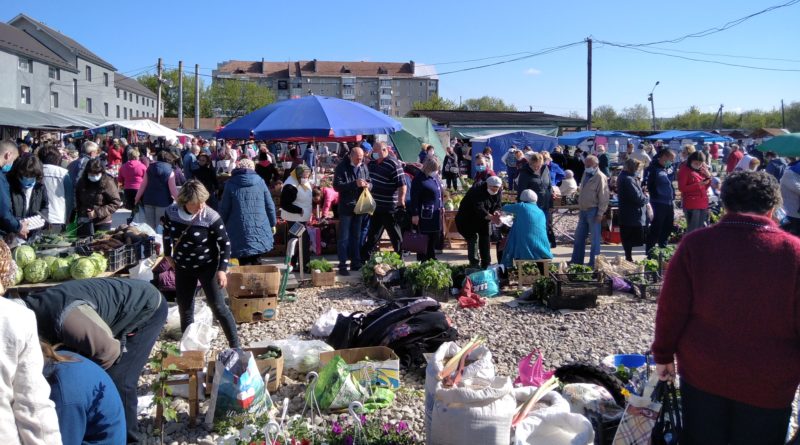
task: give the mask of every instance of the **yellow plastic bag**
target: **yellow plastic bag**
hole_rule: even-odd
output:
[[[368,214],[372,215],[376,209],[376,203],[369,190],[366,186],[362,192],[355,206],[354,210],[354,214]]]

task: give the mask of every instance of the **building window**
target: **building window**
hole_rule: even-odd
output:
[[[128,119],[128,109],[126,108],[124,108],[124,119]]]
[[[104,114],[107,118],[109,114],[109,104],[106,102],[104,102]]]
[[[136,103],[139,104],[139,96],[137,95],[136,94],[135,99]]]
[[[118,105],[116,105],[116,118],[120,118],[121,117],[120,106]]]
[[[51,92],[50,95],[50,104],[51,108],[58,108],[59,106],[59,97],[57,92]]]
[[[21,94],[20,98],[21,100],[21,104],[30,104],[31,102],[31,96],[30,87],[26,86],[22,86],[21,89]]]
[[[120,98],[120,90],[118,87],[116,90],[116,97],[119,98]]]
[[[107,73],[103,73],[104,81],[104,86],[107,87],[109,86],[109,74]]]
[[[91,81],[92,79],[92,75],[91,66],[87,65],[86,65],[86,79],[87,81]]]
[[[20,70],[30,72],[28,73],[33,73],[33,60],[27,58],[19,57],[19,65],[18,65]]]
[[[78,83],[77,79],[73,79],[73,88],[74,108],[78,108]]]
[[[139,116],[139,111],[138,108],[135,112],[137,119]]]
[[[48,74],[50,79],[60,80],[60,69],[55,67],[49,66]]]
[[[86,108],[88,113],[91,114],[93,111],[92,103],[92,99],[91,98],[87,98],[86,101]]]
[[[127,95],[128,95],[127,91],[124,91],[123,94],[123,100],[127,100],[128,99]]]

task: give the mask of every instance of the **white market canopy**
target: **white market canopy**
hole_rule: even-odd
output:
[[[113,126],[117,126],[125,128],[129,130],[145,133],[152,136],[165,138],[169,141],[174,141],[181,137],[192,139],[192,136],[187,134],[181,133],[159,124],[148,119],[138,119],[136,120],[123,120],[109,121],[102,124],[95,128],[89,129],[92,131]]]

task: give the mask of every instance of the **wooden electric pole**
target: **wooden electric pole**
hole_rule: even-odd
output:
[[[591,37],[586,39],[587,45],[587,113],[587,130],[592,130],[592,41]]]
[[[162,73],[163,67],[162,62],[162,58],[159,58],[157,65],[157,81],[158,85],[157,96],[156,113],[157,123],[161,124],[160,123],[162,112],[162,82],[163,84]]]
[[[179,60],[178,67],[178,119],[179,127],[182,131],[184,129],[183,116],[183,62]]]
[[[195,106],[194,129],[199,131],[200,127],[200,91],[199,68],[199,64],[195,64]]]

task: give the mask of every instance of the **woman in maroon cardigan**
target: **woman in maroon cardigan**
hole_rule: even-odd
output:
[[[727,213],[717,225],[692,232],[684,237],[669,265],[658,303],[653,350],[659,376],[664,381],[677,373],[672,360],[677,359],[684,415],[684,444],[783,444],[786,436],[794,395],[800,381],[800,240],[778,228],[771,218],[773,211],[781,205],[779,186],[774,178],[763,172],[741,172],[731,174],[722,185],[721,198]]]

